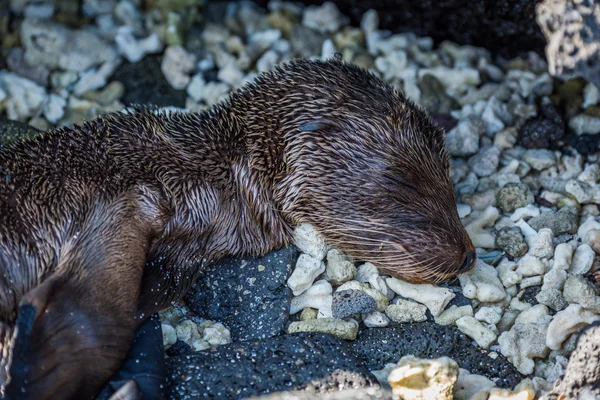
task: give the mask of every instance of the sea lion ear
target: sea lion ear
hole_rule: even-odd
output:
[[[301,131],[318,131],[335,129],[339,129],[339,125],[334,122],[330,120],[320,119],[322,120],[316,120],[302,124],[297,128]]]

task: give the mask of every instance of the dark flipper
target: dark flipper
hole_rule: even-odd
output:
[[[137,331],[134,340],[123,365],[104,388],[96,400],[161,400],[165,398],[165,378],[166,374],[162,333],[160,321],[158,315],[153,315],[142,324]]]

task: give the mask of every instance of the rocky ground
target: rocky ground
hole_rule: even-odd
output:
[[[226,259],[210,267],[182,303],[160,314],[169,372],[168,390],[172,398],[233,398],[261,396],[272,399],[321,398],[392,398],[393,394],[411,398],[497,399],[572,396],[587,391],[597,396],[598,362],[589,362],[599,332],[595,324],[582,335],[579,329],[600,319],[600,293],[595,273],[600,267],[600,169],[599,164],[600,112],[598,87],[580,78],[563,81],[551,77],[545,60],[533,52],[512,60],[491,55],[487,50],[445,41],[436,46],[430,38],[378,30],[378,13],[368,10],[357,28],[331,2],[318,7],[271,1],[265,9],[250,2],[205,4],[197,0],[168,1],[98,0],[45,2],[12,0],[9,7],[0,7],[0,144],[56,126],[70,125],[135,104],[182,108],[191,111],[205,110],[260,73],[292,57],[331,57],[337,52],[347,61],[363,66],[400,88],[414,101],[424,107],[446,131],[446,146],[453,159],[451,169],[459,213],[479,253],[474,270],[441,286],[414,285],[380,274],[375,265],[355,260],[328,246],[309,225],[296,229],[296,247],[275,251],[260,259]],[[580,335],[583,341],[566,367]]]

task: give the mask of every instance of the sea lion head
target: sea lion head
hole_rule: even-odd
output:
[[[115,321],[105,312],[94,313],[93,309],[86,309],[87,306],[95,306],[85,302],[86,294],[78,291],[76,286],[58,276],[50,278],[24,296],[20,303],[12,341],[9,345],[11,354],[8,363],[8,374],[4,387],[4,399],[56,399],[94,398],[101,387],[111,376],[123,360],[131,339]],[[74,301],[75,297],[82,301]]]
[[[282,181],[282,196],[295,196],[293,200],[281,203],[295,222],[313,224],[330,244],[349,253],[359,260],[372,262],[387,274],[412,282],[438,282],[470,269],[476,260],[475,249],[459,218],[449,172],[450,160],[444,146],[444,132],[436,126],[424,111],[409,101],[399,91],[362,69],[332,60],[329,64],[328,78],[320,78],[328,87],[327,100],[308,102],[302,108],[302,114],[291,119],[289,140],[285,152],[288,169]],[[314,87],[306,84],[307,98],[319,98],[317,92],[323,87],[316,83]]]

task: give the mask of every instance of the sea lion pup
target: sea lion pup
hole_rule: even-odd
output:
[[[277,67],[231,95],[229,100],[201,113],[160,113],[147,111],[104,116],[80,126],[52,131],[32,140],[10,145],[0,151],[0,242],[0,312],[3,364],[8,367],[12,356],[29,365],[28,370],[4,377],[4,386],[18,384],[24,399],[91,399],[122,363],[136,327],[149,315],[182,297],[193,284],[204,263],[228,255],[260,255],[290,242],[294,225],[312,223],[331,244],[362,260],[372,261],[385,273],[413,282],[429,282],[451,277],[473,266],[474,248],[458,217],[449,172],[449,157],[444,148],[443,132],[420,110],[395,89],[361,68],[335,60],[325,61],[296,60]]]

